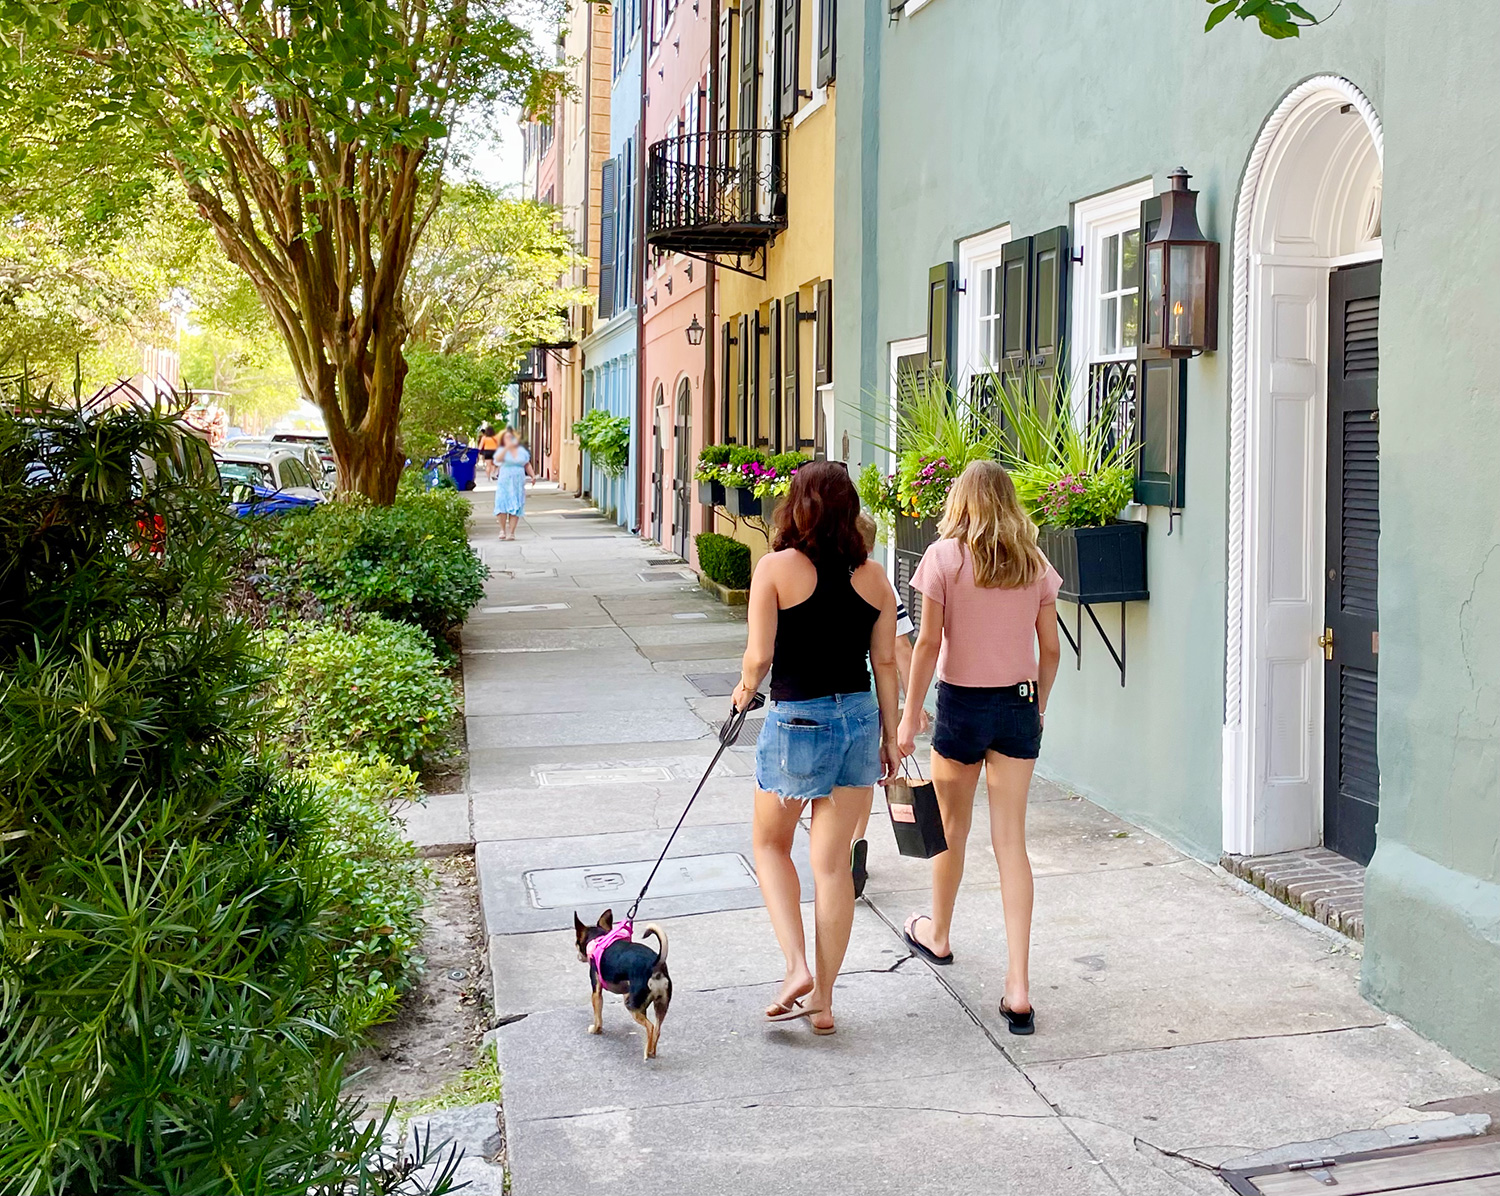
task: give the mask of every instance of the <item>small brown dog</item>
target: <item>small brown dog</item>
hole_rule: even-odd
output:
[[[579,959],[589,965],[593,1019],[588,1033],[602,1034],[603,991],[623,994],[626,1009],[644,1029],[646,1038],[644,1057],[649,1060],[655,1057],[662,1023],[667,1013],[672,995],[672,983],[667,970],[668,937],[658,924],[646,924],[641,933],[657,938],[660,951],[654,951],[645,945],[622,938],[604,945],[602,951],[594,945],[608,938],[614,930],[613,909],[606,909],[594,926],[586,926],[575,912],[575,931]],[[655,1024],[647,1017],[647,1009],[655,1010]]]

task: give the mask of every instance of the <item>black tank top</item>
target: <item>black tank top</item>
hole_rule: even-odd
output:
[[[779,610],[771,674],[770,696],[773,701],[800,701],[840,694],[868,692],[871,682],[868,663],[871,635],[880,611],[861,597],[852,585],[850,568],[845,564],[818,565],[816,589],[804,602]]]

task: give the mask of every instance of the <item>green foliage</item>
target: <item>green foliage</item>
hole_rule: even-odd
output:
[[[751,464],[765,464],[767,460],[767,454],[761,449],[751,446],[731,446],[729,455],[728,464],[736,470]]]
[[[441,352],[416,342],[408,344],[403,353],[409,369],[404,386],[400,430],[405,453],[418,462],[439,452],[444,434],[467,436],[486,419],[492,419],[504,402],[503,391],[510,374],[498,355],[482,356],[469,351]]]
[[[700,567],[705,575],[714,581],[731,589],[747,589],[751,579],[751,553],[748,545],[717,533],[700,533],[695,538]]]
[[[403,489],[389,508],[356,498],[322,504],[307,512],[278,518],[265,529],[269,587],[283,602],[307,591],[328,605],[375,613],[421,626],[439,643],[447,629],[460,622],[481,596],[488,570],[467,543],[466,524],[472,508],[457,491]]]
[[[298,741],[313,750],[348,748],[367,761],[384,757],[417,767],[442,743],[458,708],[453,685],[444,675],[427,636],[418,627],[367,614],[344,626],[330,622],[297,622],[283,631],[268,633],[268,646],[282,661],[277,697]]]
[[[879,521],[888,524],[900,513],[899,499],[897,487],[897,474],[886,474],[875,462],[868,462],[861,471],[856,483],[863,508]]]
[[[403,1112],[417,1114],[487,1103],[499,1103],[504,1095],[495,1048],[486,1044],[481,1050],[481,1058],[476,1064],[464,1070],[435,1093],[403,1107]]]
[[[266,667],[224,600],[239,530],[202,471],[197,442],[170,416],[127,408],[43,411],[26,421],[0,410],[0,935],[0,1172],[7,1190],[39,1193],[401,1191],[408,1170],[381,1146],[383,1127],[341,1097],[343,1059],[359,1029],[388,1010],[390,997],[376,986],[409,983],[414,919],[398,893],[394,841],[353,810],[365,797],[330,797],[255,754],[271,725],[261,698]],[[350,851],[369,849],[379,834],[387,850],[381,882],[348,873]],[[395,941],[372,956],[367,932],[379,916]],[[349,791],[386,786],[382,773]]]
[[[590,302],[586,289],[560,286],[559,279],[588,263],[577,252],[555,208],[537,201],[508,197],[500,190],[474,180],[446,186],[442,202],[417,247],[405,285],[412,341],[440,355],[462,354],[487,359],[507,384],[526,350],[533,344],[562,340],[568,306]]]
[[[612,415],[602,408],[591,408],[581,419],[573,424],[573,431],[583,449],[589,453],[593,466],[609,477],[619,477],[625,473],[629,460],[630,422],[628,417]]]
[[[704,471],[716,468],[729,463],[733,447],[727,444],[706,445],[699,454],[698,463],[700,476]],[[700,477],[700,480],[716,480],[710,477]]]
[[[954,466],[944,455],[932,456],[913,449],[902,454],[894,477],[897,502],[900,512],[918,519],[928,519],[941,517],[949,489],[963,467]]]
[[[386,1020],[417,977],[423,961],[417,954],[422,930],[421,914],[429,879],[426,867],[416,858],[396,812],[401,805],[424,800],[416,772],[380,756],[370,762],[353,752],[316,752],[306,764],[304,775],[316,798],[315,851],[305,851],[326,902],[324,932],[337,947],[334,954],[336,992],[349,1009],[355,1029]]]
[[[1067,519],[1063,526],[1097,526],[1112,520],[1130,497],[1136,447],[1119,442],[1114,434],[1119,393],[1108,396],[1085,421],[1072,415],[1071,382],[1067,375],[1032,370],[1009,376],[996,386],[997,402],[1008,430],[1000,456],[1013,478],[1021,503],[1038,522]]]
[[[1302,28],[1319,24],[1319,19],[1298,3],[1270,0],[1207,0],[1213,7],[1205,25],[1205,32],[1210,31],[1231,15],[1242,21],[1254,18],[1263,34],[1274,39],[1282,39],[1298,37]]]

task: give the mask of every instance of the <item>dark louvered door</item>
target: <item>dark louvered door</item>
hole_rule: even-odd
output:
[[[1365,864],[1374,852],[1379,790],[1377,739],[1379,474],[1377,393],[1380,263],[1333,271],[1330,284],[1330,337],[1325,659],[1325,843],[1330,849]]]

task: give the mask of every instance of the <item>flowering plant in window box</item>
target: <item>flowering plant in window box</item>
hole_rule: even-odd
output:
[[[699,484],[699,501],[708,505],[722,507],[726,502],[724,471],[734,447],[726,444],[706,445],[700,453],[694,475]]]

